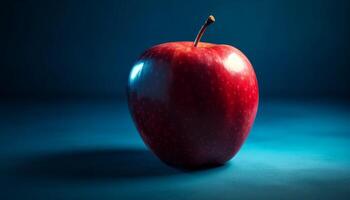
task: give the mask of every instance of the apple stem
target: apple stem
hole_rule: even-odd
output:
[[[207,27],[211,24],[215,22],[215,19],[213,15],[210,15],[202,26],[196,37],[195,41],[194,42],[194,47],[198,47],[197,46],[199,42]]]

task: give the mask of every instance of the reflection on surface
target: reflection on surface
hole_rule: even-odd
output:
[[[225,61],[225,65],[226,69],[232,73],[237,73],[242,71],[243,69],[244,71],[245,65],[244,60],[237,54],[235,53],[233,53],[229,55]]]
[[[141,74],[144,64],[145,63],[142,62],[135,64],[132,69],[130,73],[130,81],[132,81],[136,79]]]

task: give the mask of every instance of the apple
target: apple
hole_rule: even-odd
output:
[[[247,137],[255,119],[258,106],[258,82],[253,68],[250,62],[242,52],[231,45],[205,43],[200,40],[206,28],[216,20],[210,15],[200,30],[194,42],[172,42],[156,45],[145,51],[139,58],[131,70],[128,81],[127,93],[128,97],[128,103],[131,115],[144,142],[162,161],[172,166],[185,169],[194,169],[222,165],[229,160],[237,153]]]

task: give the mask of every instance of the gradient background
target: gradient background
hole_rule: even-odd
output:
[[[74,198],[136,198],[171,199],[216,198],[231,199],[235,197],[256,198],[347,198],[350,194],[350,103],[349,59],[350,55],[350,3],[344,0],[295,1],[261,0],[172,1],[150,0],[100,0],[26,1],[14,0],[1,3],[0,10],[0,95],[1,100],[0,113],[0,175],[4,198],[26,197],[67,199]],[[162,42],[192,40],[209,13],[215,15],[216,23],[208,29],[202,40],[207,42],[231,44],[244,52],[253,64],[258,78],[261,98],[258,116],[248,141],[236,158],[222,168],[192,173],[177,171],[162,164],[146,150],[129,116],[125,100],[125,89],[129,72],[136,58],[147,48]]]

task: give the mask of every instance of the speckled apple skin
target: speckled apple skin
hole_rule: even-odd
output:
[[[252,126],[257,112],[258,104],[258,85],[255,73],[251,64],[244,54],[234,47],[227,45],[219,45],[200,42],[198,46],[194,47],[192,42],[171,42],[154,46],[143,53],[133,67],[129,76],[127,93],[130,112],[140,134],[147,146],[164,162],[172,166],[188,169],[200,168],[224,164],[237,153],[247,137]]]

